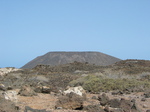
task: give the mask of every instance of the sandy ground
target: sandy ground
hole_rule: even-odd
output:
[[[55,104],[58,98],[59,97],[53,94],[46,94],[38,93],[38,95],[36,96],[28,97],[22,96],[18,96],[18,101],[17,105],[21,108],[21,112],[23,112],[24,108],[26,107],[24,106],[30,106],[31,108],[38,109],[46,109],[48,112],[48,110],[52,112],[84,112],[86,111],[70,110],[54,110],[55,108]],[[120,99],[122,98],[130,100],[135,99],[139,110],[142,112],[146,112],[146,110],[150,109],[150,98],[146,98],[146,101],[141,101],[142,98],[144,98],[143,94],[144,94],[143,92],[139,92],[139,93],[126,94],[120,95],[113,95],[110,93],[106,93],[109,98],[111,99],[115,98]],[[95,99],[92,99],[93,96],[98,96],[98,94],[87,94],[87,101],[84,102],[84,105],[88,105],[93,104],[91,105],[98,104],[99,104],[99,101]]]
[[[53,95],[49,94],[45,94],[39,93],[38,94],[37,96],[27,97],[22,96],[18,96],[18,101],[17,105],[21,108],[20,112],[24,112],[25,105],[26,106],[28,106],[34,109],[46,109],[47,111],[56,112],[79,112],[76,110],[54,110],[55,108],[55,104],[57,100],[58,96]],[[81,112],[86,112],[84,111],[78,111]]]

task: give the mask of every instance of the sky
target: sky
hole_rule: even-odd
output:
[[[104,53],[124,60],[127,59],[139,59],[150,60],[150,0],[0,0],[0,68],[5,67],[14,67],[19,68],[21,67],[38,56],[44,55],[45,53],[53,51],[96,51]]]

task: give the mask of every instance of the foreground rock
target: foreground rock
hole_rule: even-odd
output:
[[[137,108],[137,107],[136,103],[129,100],[121,99],[122,100],[117,99],[113,99],[111,100],[110,101],[110,108],[111,106],[110,110],[114,110],[114,107],[116,110],[116,107],[119,111],[117,112],[139,112]]]
[[[24,85],[26,86],[23,86],[19,92],[20,95],[23,96],[32,96],[37,95],[34,91],[30,86]]]
[[[150,98],[150,90],[149,92],[145,92],[144,94],[145,98]]]
[[[109,97],[107,96],[105,95],[107,94],[103,94],[99,96],[98,95],[98,100],[99,100],[101,105],[103,106],[108,105],[109,101]]]
[[[82,110],[83,106],[83,97],[80,96],[72,92],[70,93],[65,96],[60,97],[56,104],[56,109],[59,108],[67,109],[76,110]]]
[[[104,94],[98,96],[98,100],[100,101],[100,105],[105,107],[104,111],[105,110],[107,112],[139,112],[139,109],[138,111],[137,106],[135,100],[127,100],[122,98],[120,99],[114,98],[116,99],[109,99],[109,98],[106,94],[102,93]]]
[[[85,95],[85,90],[80,86],[76,87],[68,87],[66,91],[64,91],[64,93],[65,95],[71,93],[72,92],[78,95],[83,96],[84,93]]]
[[[13,90],[9,90],[9,91],[2,92],[3,99],[4,98],[7,100],[9,100],[13,102],[17,103],[18,100],[17,93],[18,95],[17,91]]]
[[[38,93],[43,93],[50,94],[50,92],[51,92],[53,88],[52,87],[42,86],[38,86],[36,87],[35,87],[34,91]]]
[[[16,105],[12,102],[1,97],[0,98],[0,112],[19,112],[18,108],[19,110],[19,108],[15,106]]]

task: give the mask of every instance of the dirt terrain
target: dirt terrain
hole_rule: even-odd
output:
[[[22,112],[23,112],[23,111],[26,105],[27,106],[28,106],[32,108],[42,110],[42,109],[46,109],[47,111],[56,112],[83,112],[80,110],[81,111],[77,110],[55,110],[56,101],[58,100],[58,97],[54,95],[50,94],[40,94],[40,93],[36,96],[30,97],[18,96],[19,102],[18,100],[18,105],[21,109]],[[110,93],[106,93],[107,97],[108,95],[110,99],[114,99],[115,98],[119,99],[124,98],[128,100],[130,100],[135,99],[137,104],[137,106],[140,111],[141,112],[146,112],[146,110],[150,109],[150,98],[147,98],[146,101],[140,101],[144,98],[143,95],[145,93],[141,92],[138,92],[140,93],[136,93],[121,95],[113,95]],[[90,105],[99,105],[99,101],[97,99],[93,99],[93,97],[98,97],[99,94],[87,94],[87,98],[88,97],[86,101],[84,101],[84,104],[85,106]]]
[[[1,72],[0,77],[0,112],[149,112],[150,110],[150,61],[142,60],[124,60],[108,66],[101,66],[93,65],[86,63],[75,62],[58,66],[40,65],[37,66],[32,69],[20,69],[10,68],[5,69],[5,72]],[[3,70],[4,70],[4,68],[0,68]]]

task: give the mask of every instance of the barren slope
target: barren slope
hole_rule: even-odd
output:
[[[39,64],[50,65],[54,66],[55,65],[59,65],[69,63],[71,63],[75,61],[82,62],[87,62],[91,64],[99,65],[106,66],[104,65],[109,65],[114,63],[120,61],[120,59],[113,57],[109,55],[104,54],[99,52],[50,52],[42,56],[40,56],[34,59],[23,66],[22,68],[32,68]]]

